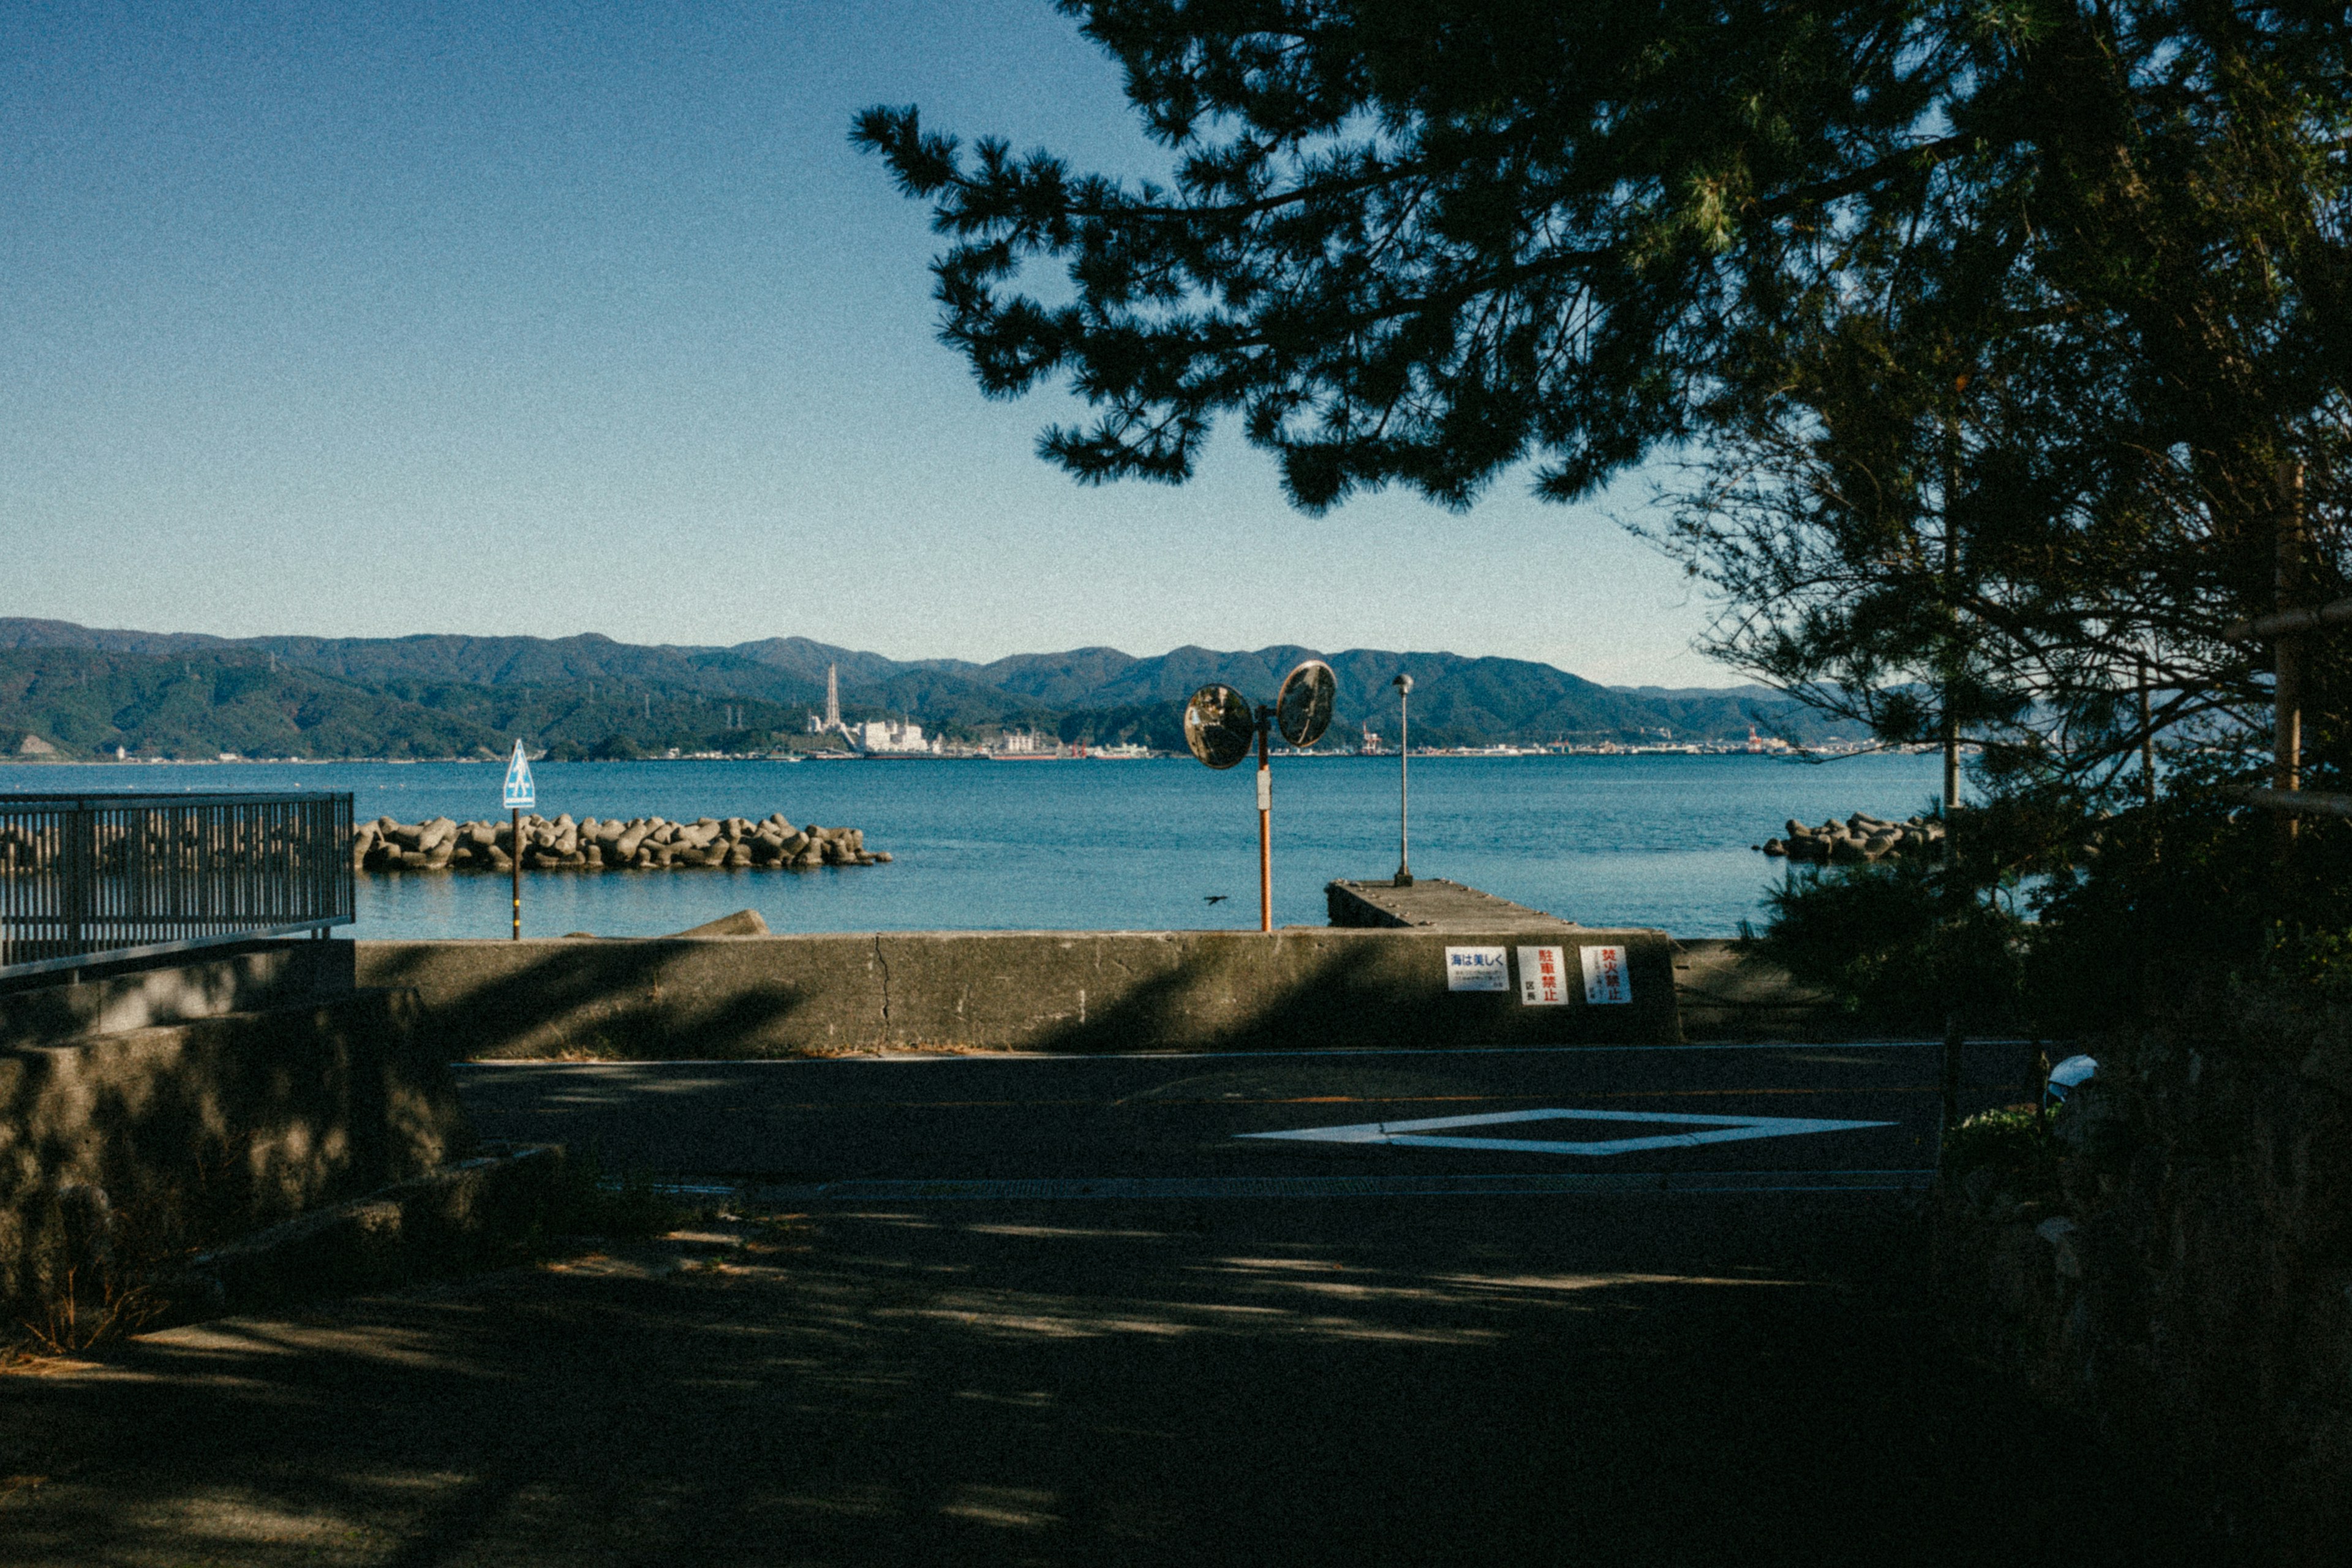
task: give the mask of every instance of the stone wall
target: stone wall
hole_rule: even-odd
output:
[[[2035,1175],[1981,1169],[1955,1178],[1938,1196],[1938,1265],[1945,1308],[1960,1333],[1980,1350],[2023,1373],[2040,1391],[2089,1416],[2108,1438],[2168,1468],[2217,1527],[2257,1562],[2337,1563],[2352,1523],[2352,1052],[2316,1041],[2262,1051],[2175,1031],[2097,1047],[2100,1072],[2053,1126],[2050,1158]]]
[[[471,1148],[471,1135],[442,1058],[420,1034],[414,1000],[379,992],[350,994],[319,1005],[216,1016],[0,1050],[0,1303],[33,1296],[47,1229],[97,1212],[124,1244],[153,1249],[205,1245],[430,1168]]]
[[[1653,931],[1460,933],[1288,928],[1276,932],[921,932],[699,939],[359,942],[356,972],[361,984],[413,990],[452,1057],[740,1058],[923,1046],[1071,1052],[1495,1044],[1671,1043],[1679,1038],[1670,939]],[[1516,993],[1449,992],[1444,949],[1475,944],[1514,949],[1538,941],[1566,947],[1570,1005],[1525,1006]],[[1575,948],[1602,942],[1628,948],[1633,1000],[1628,1005],[1586,1005]]]

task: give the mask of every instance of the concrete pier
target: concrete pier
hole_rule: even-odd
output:
[[[1342,928],[1409,929],[1443,932],[1478,932],[1538,931],[1557,932],[1583,929],[1574,923],[1446,879],[1429,878],[1402,888],[1386,881],[1336,880],[1326,886],[1330,925]]]

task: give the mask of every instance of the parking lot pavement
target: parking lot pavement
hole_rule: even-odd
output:
[[[1912,1179],[1935,1098],[1908,1047],[1602,1061],[1595,1057],[818,1064],[807,1073],[676,1063],[624,1069],[470,1068],[466,1090],[489,1132],[594,1133],[623,1157],[680,1177],[733,1173],[764,1186],[729,1200],[766,1221],[754,1246],[691,1256],[662,1246],[151,1336],[97,1363],[0,1379],[0,1563],[438,1565],[1011,1563],[2217,1563],[2121,1458],[1941,1345],[1920,1305],[1924,1251]],[[1762,1117],[1859,1125],[1598,1152],[1248,1136],[1534,1110],[1630,1110],[1642,1121],[1565,1117],[1466,1123],[1434,1135],[1578,1144],[1680,1137]]]
[[[607,1167],[784,1188],[806,1198],[824,1184],[950,1181],[1275,1180],[1317,1179],[1676,1174],[1711,1172],[1922,1172],[1933,1168],[1940,1097],[1940,1047],[1930,1042],[1841,1046],[1391,1051],[1063,1058],[956,1057],[618,1064],[476,1063],[460,1068],[462,1090],[485,1136],[597,1147]],[[2031,1095],[2031,1067],[2021,1046],[1973,1045],[1965,1074],[1970,1110]]]

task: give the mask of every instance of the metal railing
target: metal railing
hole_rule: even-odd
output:
[[[351,856],[352,796],[345,792],[276,795],[0,795],[0,978],[348,924],[354,920]]]

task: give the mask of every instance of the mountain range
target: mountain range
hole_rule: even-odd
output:
[[[58,621],[0,616],[0,747],[17,756],[310,757],[434,757],[499,754],[520,734],[561,758],[656,755],[665,750],[735,752],[811,743],[806,719],[823,707],[828,668],[838,669],[845,718],[910,717],[955,741],[1028,729],[1063,740],[1181,750],[1181,705],[1199,685],[1221,680],[1264,702],[1301,658],[1324,658],[1339,684],[1329,745],[1352,743],[1366,725],[1393,739],[1396,673],[1412,673],[1414,742],[1438,745],[1745,739],[1749,728],[1806,742],[1849,731],[1767,689],[1607,688],[1541,662],[1358,648],[1329,653],[1290,645],[1228,653],[1191,647],[1144,658],[1105,647],[1013,656],[985,664],[950,659],[901,661],[793,637],[718,647],[625,644],[594,633],[560,638],[423,635],[393,638],[248,637],[92,628]]]

